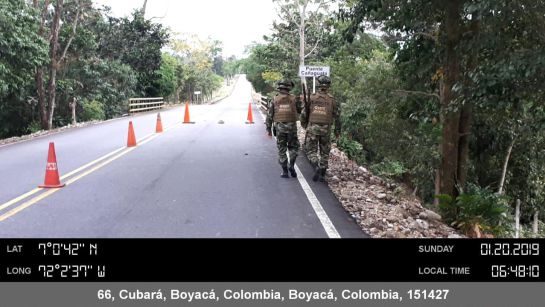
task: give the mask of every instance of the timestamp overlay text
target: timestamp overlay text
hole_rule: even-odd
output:
[[[0,239],[0,305],[14,306],[258,306],[537,306],[542,303],[545,286],[544,257],[544,241],[540,239],[454,239],[417,239],[413,240],[377,239],[352,240],[208,239]]]

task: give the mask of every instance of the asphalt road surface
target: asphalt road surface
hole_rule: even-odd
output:
[[[231,96],[213,105],[190,105],[191,120],[196,124],[182,124],[185,108],[179,107],[161,111],[164,133],[155,134],[156,112],[121,118],[90,126],[78,128],[28,141],[0,147],[0,238],[45,238],[137,238],[216,237],[229,238],[362,237],[367,237],[343,208],[325,184],[311,182],[312,171],[305,157],[297,160],[298,171],[305,177],[284,179],[280,177],[275,141],[266,135],[262,117],[257,107],[253,105],[254,125],[245,123],[251,95],[251,84],[241,75]],[[68,184],[62,189],[37,189],[38,185],[43,183],[49,141],[54,142],[61,181]],[[134,124],[138,147],[126,148],[128,123],[130,119]]]

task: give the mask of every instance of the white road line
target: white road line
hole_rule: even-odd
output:
[[[299,168],[295,164],[295,169],[298,174],[297,178],[301,186],[313,208],[329,238],[341,238],[341,237],[319,201],[306,180],[302,174]]]
[[[296,164],[295,169],[298,174],[297,178],[303,190],[322,225],[325,231],[329,238],[341,238],[333,223],[330,219],[308,183],[300,170]],[[259,113],[265,122],[265,116],[258,107]]]

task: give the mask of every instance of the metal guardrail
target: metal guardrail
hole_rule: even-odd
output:
[[[260,93],[256,93],[254,96],[254,100],[258,103],[260,108],[262,108],[266,113],[268,110],[269,105],[269,101],[268,97],[264,96],[263,97]]]
[[[270,100],[267,96],[263,96],[259,93],[255,93],[253,96],[254,101],[258,101],[257,102],[259,105],[265,112],[268,111],[269,106],[270,104]]]
[[[157,109],[161,109],[164,105],[163,97],[156,97],[154,98],[133,98],[129,99],[129,114],[134,113]]]

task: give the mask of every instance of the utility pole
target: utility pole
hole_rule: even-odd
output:
[[[144,0],[144,3],[142,9],[142,15],[144,16],[146,11],[147,1],[148,0]]]

